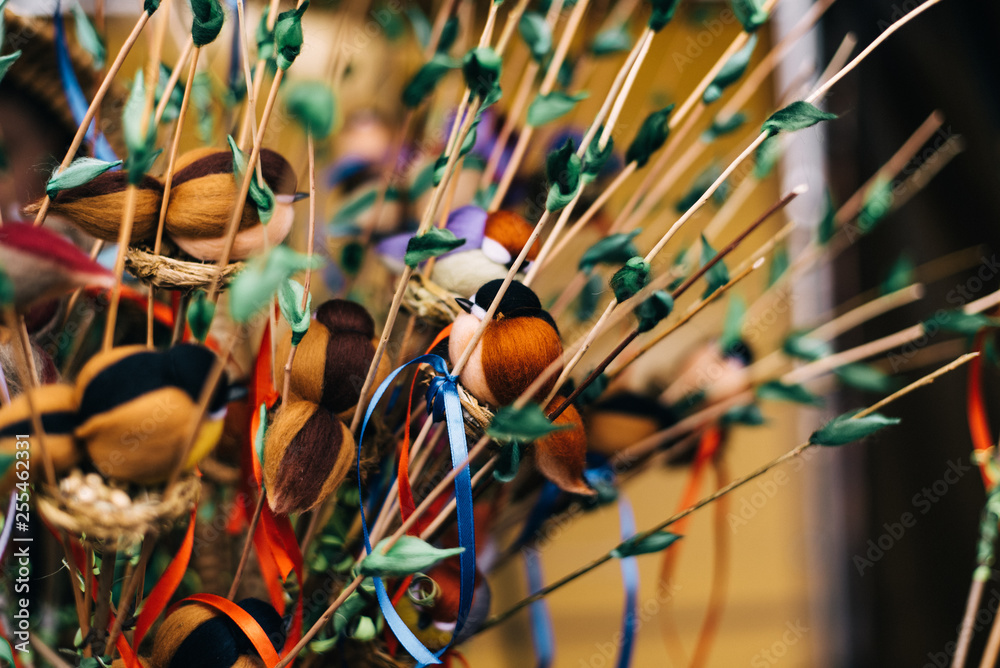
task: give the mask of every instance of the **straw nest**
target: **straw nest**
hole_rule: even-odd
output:
[[[454,301],[455,295],[434,283],[427,278],[419,274],[414,274],[409,280],[404,293],[402,304],[408,311],[430,323],[444,327],[453,322],[459,313],[457,305]]]
[[[169,530],[178,519],[187,514],[196,502],[201,488],[200,480],[195,474],[182,477],[164,493],[145,490],[130,496],[125,489],[111,485],[97,474],[83,474],[77,469],[60,481],[58,495],[53,495],[51,489],[41,490],[36,497],[39,511],[50,523],[95,546],[105,549],[127,550],[138,546],[145,536],[161,534]]]
[[[144,283],[158,288],[178,290],[190,292],[199,289],[209,289],[216,280],[218,270],[216,264],[182,260],[152,253],[140,248],[129,247],[126,254],[126,265],[130,273]],[[223,269],[220,288],[224,288],[244,267],[244,263],[236,262],[228,265]]]

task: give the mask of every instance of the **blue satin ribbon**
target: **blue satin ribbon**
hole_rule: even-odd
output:
[[[89,104],[83,92],[72,65],[68,50],[66,34],[61,11],[61,2],[57,1],[53,18],[55,33],[55,44],[57,60],[60,76],[67,99],[68,105],[75,120],[78,125],[82,123],[86,114]],[[93,149],[95,157],[108,162],[115,162],[118,158],[104,136],[96,130],[93,121],[88,129],[88,134],[93,142]]]
[[[638,563],[634,556],[619,560],[624,588],[626,596],[622,627],[622,639],[616,668],[627,668],[631,665],[637,622],[637,615],[638,593],[640,584]],[[626,497],[619,491],[618,505],[619,503],[620,533],[623,541],[636,535],[636,525],[632,507]]]
[[[369,421],[381,398],[398,375],[410,365],[429,364],[439,375],[432,380],[432,392],[427,393],[428,411],[445,419],[454,468],[467,460],[468,450],[461,404],[457,388],[457,378],[448,374],[447,362],[438,355],[428,354],[416,358],[394,370],[378,387],[367,409],[358,441],[358,486],[362,489],[360,462],[364,433]],[[454,480],[459,545],[465,549],[460,555],[460,594],[458,614],[452,640],[459,634],[469,613],[475,586],[475,538],[470,466],[464,465]],[[377,598],[383,615],[388,625],[401,644],[421,665],[441,664],[439,657],[447,650],[448,646],[434,654],[417,638],[398,615],[380,577],[373,577]],[[360,504],[364,542],[367,554],[372,552],[363,500]]]
[[[549,608],[546,599],[543,598],[530,604],[529,611],[533,641],[537,661],[536,668],[549,668],[552,664],[554,657],[554,636]],[[538,550],[529,547],[522,551],[523,558],[528,582],[529,594],[533,594],[544,587],[544,579]]]

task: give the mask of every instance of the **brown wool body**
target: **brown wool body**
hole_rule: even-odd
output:
[[[268,429],[265,444],[263,476],[269,504],[274,512],[281,514],[304,511],[315,507],[333,493],[352,467],[355,456],[355,441],[344,423],[319,405],[304,401],[294,401],[280,407]]]
[[[239,629],[220,612],[201,604],[190,604],[177,607],[164,620],[157,631],[148,665],[152,668],[200,668],[210,666],[214,668],[264,668],[265,664]],[[275,651],[279,650],[285,638],[280,615],[268,604],[257,599],[244,599],[237,604],[254,618],[271,641]]]
[[[234,175],[232,154],[229,150],[197,149],[179,157],[172,181],[165,223],[166,232],[182,250],[199,259],[214,260],[219,257],[225,244],[227,231],[240,185]],[[296,176],[291,166],[279,153],[264,148],[261,152],[261,168],[264,179],[275,195],[276,200],[272,219],[265,225],[261,226],[256,207],[249,198],[245,205],[231,255],[234,260],[243,259],[264,247],[265,235],[271,245],[280,244],[290,231],[293,215],[291,205],[295,194]]]
[[[51,384],[30,389],[31,400],[42,421],[45,432],[44,446],[56,473],[68,471],[80,461],[81,454],[70,423],[77,406],[76,392],[73,386],[66,384]],[[17,447],[19,434],[30,434],[30,457],[41,463],[39,440],[35,435],[27,396],[23,394],[12,399],[11,403],[0,410],[0,457],[16,457],[18,452],[24,449]],[[0,490],[9,491],[16,481],[16,466],[12,466],[0,481]],[[29,469],[32,481],[36,479],[41,466],[34,466]]]
[[[571,403],[554,421],[555,425],[569,428],[556,431],[533,443],[531,447],[536,467],[546,478],[565,491],[576,494],[591,495],[595,493],[587,484],[583,476],[588,448],[588,438],[580,415],[575,407]],[[563,398],[557,396],[546,408],[546,412],[550,412],[562,403]]]
[[[346,426],[360,395],[360,388],[375,352],[374,321],[363,307],[353,302],[337,299],[327,301],[318,308],[313,321],[297,347],[289,375],[289,392],[287,400],[277,411],[267,431],[264,461],[264,478],[269,504],[276,513],[298,512],[315,507],[333,493],[354,464],[356,448],[354,438]],[[274,371],[276,379],[284,379],[284,366],[291,348],[291,334],[287,333],[277,345]],[[388,360],[378,368],[388,374]]]
[[[84,185],[59,192],[52,200],[50,212],[64,217],[80,229],[96,238],[111,242],[117,242],[123,213],[126,203],[127,171],[121,170],[102,174]],[[131,244],[139,244],[155,237],[163,194],[163,186],[156,178],[146,175],[137,188],[135,215],[132,231]],[[40,201],[26,207],[26,213],[34,214],[40,208]]]
[[[199,412],[199,407],[189,391],[167,382],[127,397],[117,403],[87,415],[81,414],[75,433],[96,469],[106,478],[150,485],[166,480],[189,440],[191,426]],[[100,402],[108,388],[122,384],[129,388],[128,378],[118,376],[117,366],[132,356],[151,353],[144,345],[119,347],[96,355],[81,369],[76,382],[76,400],[82,411],[88,400]],[[222,420],[206,419],[202,424],[185,466],[189,470],[217,442]]]
[[[510,254],[511,259],[516,258],[524,246],[528,243],[533,232],[533,226],[517,213],[504,210],[499,210],[488,215],[486,221],[484,231],[484,237],[495,242]],[[536,239],[528,251],[526,261],[534,261],[540,249],[540,242]]]

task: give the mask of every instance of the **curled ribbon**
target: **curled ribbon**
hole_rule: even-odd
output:
[[[439,355],[427,354],[418,357],[394,370],[378,387],[367,408],[358,440],[358,486],[362,488],[360,461],[364,434],[370,419],[382,396],[401,372],[411,365],[429,364],[438,374],[432,381],[427,396],[428,409],[437,421],[443,418],[446,422],[453,467],[457,467],[468,458],[468,450],[460,400],[457,387],[457,378],[448,374],[447,363]],[[460,555],[460,592],[458,614],[452,640],[459,634],[469,613],[475,586],[475,540],[470,467],[464,465],[454,480],[459,543],[465,549]],[[398,615],[380,577],[373,577],[375,590],[382,613],[388,625],[400,643],[421,665],[441,664],[439,657],[448,647],[433,653],[417,638]],[[361,500],[360,505],[364,542],[367,555],[372,552],[364,506]]]

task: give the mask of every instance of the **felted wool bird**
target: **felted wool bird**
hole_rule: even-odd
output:
[[[556,325],[531,289],[516,281],[508,287],[494,315],[460,375],[461,384],[479,400],[496,407],[505,406],[514,402],[552,362],[559,360],[563,351]],[[588,440],[576,407],[570,406],[554,422],[562,428],[534,442],[529,450],[539,471],[562,489],[576,494],[593,494],[583,478]],[[451,364],[457,363],[486,314],[503,281],[498,279],[482,285],[471,300],[460,298],[456,300],[465,312],[459,315],[453,324],[448,346]],[[552,391],[556,378],[555,373],[542,387],[534,397],[543,399]],[[550,412],[563,401],[557,395],[545,409]]]
[[[479,287],[492,280],[503,279],[530,237],[533,227],[517,213],[501,210],[489,214],[481,208],[471,205],[458,208],[451,213],[446,227],[458,238],[466,240],[463,246],[437,257],[430,278],[437,285],[456,294],[463,295],[473,294]],[[401,271],[407,244],[412,234],[390,236],[378,244],[378,251],[390,267]],[[536,240],[529,251],[522,269],[537,256],[539,245]]]
[[[414,576],[405,594],[395,603],[395,608],[400,617],[421,642],[433,652],[444,648],[452,639],[457,623],[460,594],[460,568],[456,559],[448,559],[436,565],[425,573]],[[460,643],[475,633],[488,616],[491,602],[491,591],[485,578],[477,571],[471,608],[462,628],[455,639],[454,644]]]
[[[114,282],[113,275],[66,239],[48,229],[21,222],[8,222],[0,226],[0,269],[10,280],[13,286],[14,307],[19,311],[25,311],[33,304],[52,299],[81,287],[111,287]]]
[[[222,253],[239,186],[233,170],[233,154],[227,149],[202,149],[192,150],[178,158],[172,182],[165,224],[166,232],[180,248],[193,257],[203,260],[217,260]],[[243,259],[263,248],[265,235],[271,246],[278,245],[288,236],[293,220],[292,204],[300,197],[296,192],[296,174],[291,165],[277,152],[262,148],[260,158],[263,178],[274,194],[274,210],[268,223],[262,225],[256,204],[248,196],[231,254],[233,260]]]
[[[155,668],[257,668],[265,666],[263,661],[242,629],[228,617],[212,608],[195,603],[181,606],[168,615],[157,631],[149,664]],[[237,605],[252,616],[259,624],[276,652],[280,652],[284,644],[286,633],[282,617],[270,604],[255,598],[248,598],[240,601]]]
[[[375,353],[374,322],[364,307],[350,301],[335,299],[321,305],[297,349],[290,372],[288,402],[279,407],[266,434],[263,474],[269,506],[278,514],[302,511],[315,507],[335,491],[354,463],[356,442],[343,420],[349,420],[359,399],[361,386]],[[275,377],[280,386],[291,343],[290,333],[279,343],[276,356]],[[388,373],[388,360],[383,359],[381,377]]]
[[[461,384],[481,401],[496,407],[508,405],[521,395],[549,364],[559,359],[562,353],[562,344],[554,321],[544,309],[534,291],[515,280],[510,285],[502,298],[494,315],[460,375]],[[481,286],[471,299],[456,298],[463,311],[454,322],[449,339],[449,355],[453,365],[461,357],[487,312],[503,281],[497,278]],[[544,397],[551,391],[555,381],[554,376],[535,396]]]
[[[198,409],[198,402],[216,358],[214,353],[200,345],[181,344],[164,351],[154,351],[142,346],[120,347],[96,355],[81,369],[76,384],[79,425],[75,432],[96,469],[107,478],[149,485],[164,481],[170,474],[188,440]],[[209,402],[206,413],[184,464],[184,470],[190,470],[211,451],[220,438],[227,404],[228,384],[224,373]]]

